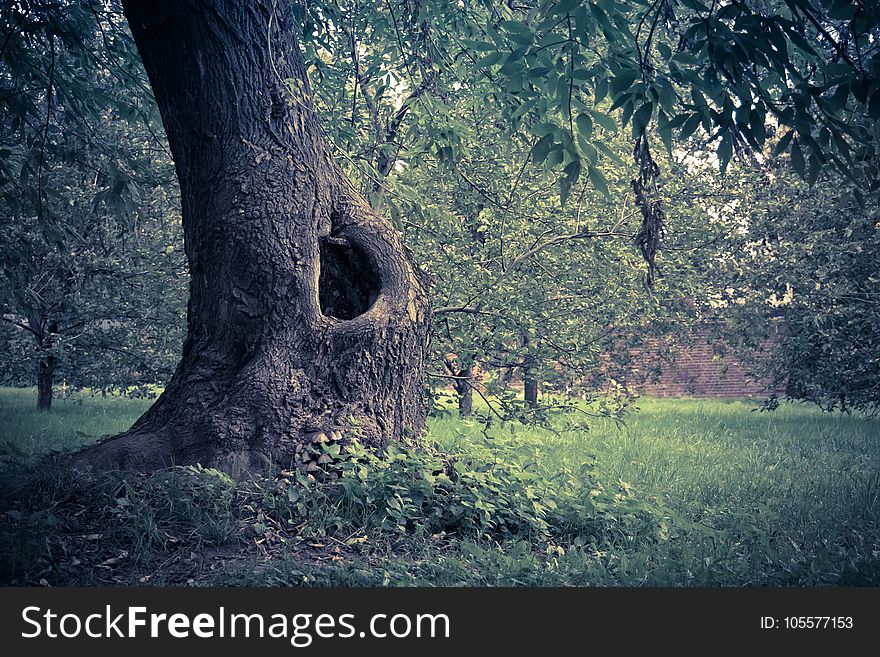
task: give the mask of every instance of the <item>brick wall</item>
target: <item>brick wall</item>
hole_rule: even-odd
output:
[[[630,348],[631,364],[625,366],[620,377],[642,395],[657,397],[768,397],[773,393],[784,394],[784,385],[774,387],[772,381],[757,379],[735,355],[720,349],[719,335],[725,329],[722,320],[708,320],[684,339],[672,344],[662,338],[648,339],[644,349]],[[771,318],[774,329],[771,336],[753,356],[757,360],[770,357],[779,337],[783,324],[780,318]],[[508,372],[508,386],[521,392],[523,386],[519,369]],[[610,358],[605,358],[604,374],[612,376]],[[477,367],[474,372],[477,379],[482,379],[486,373]],[[565,392],[569,389],[558,386],[556,392]],[[456,354],[448,354],[449,359],[456,360]]]
[[[784,388],[772,386],[772,381],[756,379],[736,356],[728,352],[719,353],[717,349],[719,322],[708,322],[692,333],[688,340],[668,347],[658,341],[648,344],[644,352],[633,350],[634,361],[640,363],[637,390],[644,395],[660,397],[694,396],[699,397],[730,397],[747,396],[766,397],[773,393],[782,393]],[[753,356],[758,360],[771,357],[771,351],[778,340],[779,322],[775,322],[776,332]]]

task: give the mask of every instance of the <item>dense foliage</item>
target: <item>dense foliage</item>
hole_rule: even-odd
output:
[[[137,56],[117,8],[86,3],[3,3],[0,108],[0,306],[4,322],[0,332],[5,357],[0,362],[0,381],[32,385],[38,366],[58,382],[101,389],[140,389],[167,379],[180,348],[186,274],[170,159],[159,136],[161,129]]]
[[[880,406],[880,277],[880,226],[875,196],[860,202],[851,183],[832,173],[809,187],[786,167],[777,165],[744,174],[737,182],[742,191],[735,214],[746,219],[743,230],[731,238],[735,256],[716,261],[714,279],[727,282],[727,288],[717,290],[717,298],[735,324],[727,342],[737,338],[744,354],[752,352],[773,332],[779,330],[781,338],[774,358],[754,364],[781,384],[789,397],[817,403],[825,408],[860,409],[873,412]]]

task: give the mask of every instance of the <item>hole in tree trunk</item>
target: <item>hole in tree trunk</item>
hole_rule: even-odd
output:
[[[360,250],[344,241],[331,238],[321,239],[320,251],[319,300],[321,312],[326,316],[344,320],[352,319],[366,312],[376,300],[380,287],[377,276]]]

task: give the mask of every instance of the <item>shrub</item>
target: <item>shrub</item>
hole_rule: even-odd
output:
[[[414,536],[500,542],[520,540],[543,544],[564,541],[595,545],[637,540],[662,535],[663,520],[658,508],[635,499],[629,486],[622,482],[611,491],[600,484],[593,464],[586,464],[576,473],[563,473],[551,482],[538,474],[534,464],[520,464],[514,460],[474,462],[465,454],[445,455],[424,446],[392,445],[375,453],[354,442],[337,452],[333,461],[310,474],[299,471],[283,471],[271,487],[258,485],[252,489],[249,508],[254,518],[253,527],[258,534],[272,533],[273,529],[309,538],[338,534],[348,537],[357,534]]]

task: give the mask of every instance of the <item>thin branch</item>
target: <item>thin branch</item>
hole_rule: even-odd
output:
[[[804,15],[819,31],[844,61],[854,68],[859,69],[843,48],[829,33],[817,18],[805,7],[798,5],[798,8]]]
[[[443,306],[433,310],[433,315],[456,313],[492,316],[496,316],[498,314],[484,311],[478,308],[463,306]]]
[[[520,168],[503,210],[499,235],[499,240],[501,264],[502,270],[505,270],[504,255],[504,235],[506,224],[506,218],[510,208],[514,200],[516,193],[529,160],[528,154],[526,155]]]
[[[479,388],[471,382],[472,377],[461,377],[428,372],[427,375],[431,377],[445,379],[449,379],[464,380],[470,388],[480,396],[486,404],[488,409],[497,417],[503,421],[507,419],[497,411],[489,400]]]
[[[3,320],[16,326],[20,328],[30,332],[34,335],[39,339],[43,339],[41,333],[34,329],[29,325],[19,321],[10,318],[4,315],[5,316],[0,316]]]
[[[567,241],[599,237],[613,237],[619,234],[615,232],[599,232],[584,231],[577,233],[557,236],[549,239],[533,247],[516,257],[507,268],[501,271],[493,280],[478,291],[462,306],[435,310],[435,314],[441,310],[448,312],[467,312],[475,314],[481,314],[481,303],[472,308],[472,303],[490,289],[497,285],[501,280],[514,271],[525,261],[550,247]]]

